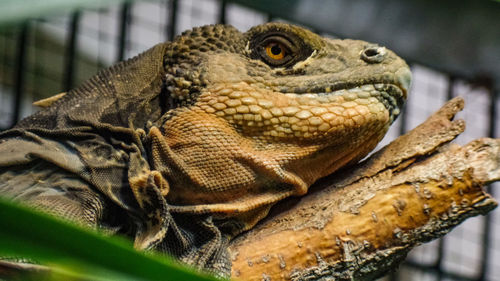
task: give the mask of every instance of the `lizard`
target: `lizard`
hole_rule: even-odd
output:
[[[135,57],[103,70],[77,88],[40,103],[44,108],[20,121],[15,127],[0,134],[0,195],[55,215],[130,238],[137,249],[162,251],[192,266],[228,276],[231,264],[227,251],[229,241],[264,218],[275,203],[288,197],[304,195],[316,180],[362,159],[376,146],[400,112],[409,91],[411,72],[405,61],[385,47],[359,40],[326,38],[301,27],[285,23],[272,22],[256,26],[243,33],[229,25],[208,25],[185,31],[170,42],[161,43]]]

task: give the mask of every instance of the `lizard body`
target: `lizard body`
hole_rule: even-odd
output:
[[[47,107],[19,122],[16,127],[0,134],[0,194],[47,211],[95,227],[106,228],[131,237],[137,248],[162,250],[188,263],[221,273],[228,273],[230,264],[225,247],[231,237],[250,228],[266,215],[273,204],[289,196],[305,194],[314,181],[364,157],[382,138],[399,111],[406,97],[410,81],[410,72],[405,62],[387,49],[361,41],[326,39],[297,26],[280,23],[270,23],[254,27],[245,33],[224,25],[205,26],[185,32],[173,41],[160,44],[138,56],[102,71],[81,86],[46,103]]]

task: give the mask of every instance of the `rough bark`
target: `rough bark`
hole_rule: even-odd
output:
[[[451,121],[456,113],[463,108],[463,99],[457,98],[450,101],[424,123],[405,135],[400,137],[362,163],[339,172],[315,184],[307,196],[288,200],[275,207],[270,217],[250,231],[234,240],[230,245],[233,278],[244,280],[371,280],[382,275],[399,264],[413,247],[442,236],[469,217],[489,212],[497,206],[496,201],[481,188],[484,184],[500,179],[500,139],[478,139],[462,147],[458,145],[449,143],[465,129],[463,120]]]

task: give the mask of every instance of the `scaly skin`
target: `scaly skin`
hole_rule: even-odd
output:
[[[174,100],[189,100],[190,105],[172,110],[161,127],[162,133],[155,130],[150,132],[154,145],[169,146],[172,152],[166,160],[159,156],[157,162],[172,163],[171,159],[178,156],[177,169],[189,172],[169,174],[170,191],[167,198],[181,209],[191,212],[213,212],[225,215],[243,213],[267,206],[291,195],[303,195],[315,180],[363,157],[380,141],[397,114],[408,89],[410,76],[407,65],[390,51],[381,48],[385,55],[382,61],[376,63],[364,61],[361,55],[367,46],[374,46],[363,41],[326,39],[301,28],[284,24],[274,23],[256,27],[244,34],[216,26],[205,27],[185,34],[173,43],[186,48],[185,52],[188,62],[192,55],[201,62],[191,73],[203,73],[199,78],[204,86],[199,92],[188,94],[174,88]],[[256,39],[265,38],[267,34],[279,34],[300,40],[311,51],[304,58],[287,67],[273,67],[256,58]],[[195,47],[184,44],[193,42],[193,34],[215,34],[229,31],[234,42],[234,52],[196,52],[207,42]],[[258,220],[250,218],[245,229],[250,227]],[[262,213],[254,217],[260,219],[269,208],[261,208]],[[189,84],[195,79],[182,79]]]
[[[42,209],[96,227],[104,227],[131,237],[137,248],[165,251],[188,263],[228,275],[230,262],[225,249],[228,239],[252,226],[265,216],[273,203],[293,195],[304,195],[314,181],[364,157],[382,138],[405,100],[410,81],[409,67],[391,51],[362,41],[326,39],[302,28],[282,23],[268,23],[242,33],[229,26],[207,26],[187,31],[173,41],[157,45],[139,56],[102,71],[79,88],[41,103],[47,108],[21,121],[14,129],[0,134],[0,154],[7,156],[0,160],[0,193]]]

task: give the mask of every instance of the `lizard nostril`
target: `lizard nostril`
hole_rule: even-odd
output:
[[[376,46],[371,46],[365,47],[365,48],[361,53],[361,59],[368,63],[379,63],[383,61],[387,53],[385,47],[381,47],[374,45]]]
[[[378,49],[372,48],[368,48],[370,49],[366,49],[365,52],[365,56],[370,57],[371,57],[375,56],[379,54],[378,51]]]

